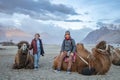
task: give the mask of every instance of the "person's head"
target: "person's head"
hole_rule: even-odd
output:
[[[65,34],[65,39],[70,39],[71,35],[70,37],[70,31],[66,31]]]
[[[35,39],[39,39],[40,35],[41,34],[37,33],[35,35]]]

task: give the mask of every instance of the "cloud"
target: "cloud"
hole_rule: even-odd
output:
[[[84,22],[82,20],[76,19],[74,20],[63,20],[66,22]]]
[[[84,3],[89,4],[89,6],[92,5],[97,5],[95,6],[100,5],[104,4],[103,5],[105,4],[108,5],[114,5],[116,6],[112,6],[110,7],[115,7],[119,5],[120,1],[118,0],[93,0],[91,1],[87,0],[83,0]],[[116,4],[113,4],[114,3]]]
[[[56,20],[54,19],[60,20],[64,18],[67,18],[69,14],[70,15],[78,15],[78,14],[74,9],[74,8],[61,4],[54,4],[52,3],[48,0],[36,0],[38,1],[34,0],[36,1],[32,0],[10,0],[12,1],[6,0],[0,0],[0,11],[4,13],[11,14],[15,13],[13,12],[18,13],[20,13],[28,15],[32,17],[41,19],[42,20],[48,20],[52,19],[50,20]]]
[[[87,21],[87,23],[92,23],[96,21],[94,21]]]
[[[107,19],[114,19],[119,17],[120,10],[118,3],[119,5],[119,1],[117,0],[110,1],[106,0],[107,1],[101,0],[94,1],[84,0],[74,0],[76,1],[68,0],[55,0],[52,2],[53,0],[10,0],[12,1],[6,0],[0,0],[0,11],[1,13],[10,14],[12,16],[16,13],[21,14],[26,16],[30,16],[30,17],[35,19],[37,20],[41,20],[46,22],[50,21],[54,24],[57,25],[59,24],[60,27],[67,29],[79,29],[84,25],[93,27],[97,27],[95,26],[90,26],[96,24],[96,22],[105,22],[110,21]],[[101,18],[99,21],[98,19],[101,17]],[[79,14],[82,13],[82,15]],[[56,24],[57,21],[58,24]],[[77,24],[77,28],[76,26]],[[68,25],[65,25],[66,24]]]
[[[88,12],[83,13],[86,15],[87,15],[90,13]]]
[[[109,21],[113,19],[111,19],[98,19],[98,21]]]
[[[66,29],[59,26],[52,24],[54,23],[49,23],[45,21],[45,22],[37,20],[38,19],[34,19],[27,15],[21,14],[16,13],[16,14],[14,13],[13,15],[9,17],[9,21],[7,17],[1,17],[0,24],[1,24],[5,27],[6,26],[10,28],[17,28],[28,33],[30,33],[34,35],[35,33],[39,33],[45,35],[46,35],[45,37],[44,35],[42,38],[45,43],[53,43],[57,44],[55,43],[59,44],[63,42],[62,41],[64,38],[64,34],[66,30],[70,30],[71,32],[72,37],[77,41],[75,42],[80,42],[92,29],[87,27],[83,27],[85,28],[75,30],[71,29]],[[8,16],[10,15],[6,15],[4,14],[2,15]],[[47,37],[46,39],[46,36],[47,36]]]

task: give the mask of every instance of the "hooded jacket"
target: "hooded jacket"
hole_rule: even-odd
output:
[[[74,39],[70,38],[69,40],[64,39],[61,47],[61,52],[66,51],[71,51],[73,53],[77,52],[76,51],[76,47]]]
[[[31,43],[29,50],[30,48],[30,50],[33,49],[33,55],[37,53],[38,49],[37,51],[37,40],[35,39],[33,39]],[[39,46],[40,44],[41,55],[44,55],[44,51],[43,46],[41,39],[39,39],[40,42]]]

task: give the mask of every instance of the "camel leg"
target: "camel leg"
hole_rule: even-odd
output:
[[[13,66],[13,69],[19,69],[19,62],[20,64],[19,58],[19,54],[16,54],[15,57],[15,62]]]
[[[34,65],[33,56],[28,53],[27,56],[27,58],[25,64],[25,68],[28,69],[33,69],[34,68],[33,63]]]
[[[53,67],[51,67],[55,70],[56,70],[58,66],[58,62],[59,58],[60,55],[59,55],[54,58]]]

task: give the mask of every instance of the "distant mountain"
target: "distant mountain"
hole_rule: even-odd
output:
[[[13,26],[14,27],[10,26],[6,27],[7,26],[0,26],[0,42],[13,40],[15,42],[19,42],[21,40],[26,40],[30,42],[32,42],[30,41],[34,38],[34,34],[36,33],[40,33],[42,41],[45,43],[43,44],[62,44],[62,42],[64,38],[64,36],[66,29],[65,29],[58,27],[54,27],[50,26],[48,27],[44,27],[40,26],[39,28],[33,28],[32,26],[30,27],[24,28],[20,27],[20,29]],[[71,32],[71,36],[74,40],[75,38],[76,43],[80,41],[91,31],[93,30],[90,28],[84,27],[86,28],[78,29],[80,30],[75,30],[69,29],[69,31]]]
[[[34,37],[34,34],[36,33],[29,33],[22,30],[14,27],[15,28],[11,27],[6,27],[0,26],[0,42],[2,42],[7,41],[5,42],[10,41],[11,41],[11,40],[16,43],[22,40],[25,40],[29,42],[30,43]],[[42,40],[44,43],[45,44],[58,44],[60,42],[58,38],[58,37],[52,35],[46,32],[42,32],[44,33],[40,33],[40,35],[42,39]]]
[[[111,30],[120,30],[120,23],[112,23],[114,24],[110,23],[112,24],[99,22],[97,23],[97,27],[101,28],[102,27],[106,27]]]
[[[6,27],[0,26],[0,41],[8,41],[13,40],[15,42],[19,42],[21,40],[28,40],[29,41],[32,37],[32,35],[28,33],[16,28]]]
[[[21,40],[31,41],[31,40],[33,36],[33,35],[23,31],[19,29],[14,29],[10,30],[7,30],[6,32],[6,36],[7,38],[12,40],[18,42]]]
[[[102,40],[104,40],[108,42],[109,43],[120,43],[120,25],[106,24],[104,25],[102,25],[100,29],[95,30],[89,33],[82,42],[90,44],[93,44]]]

